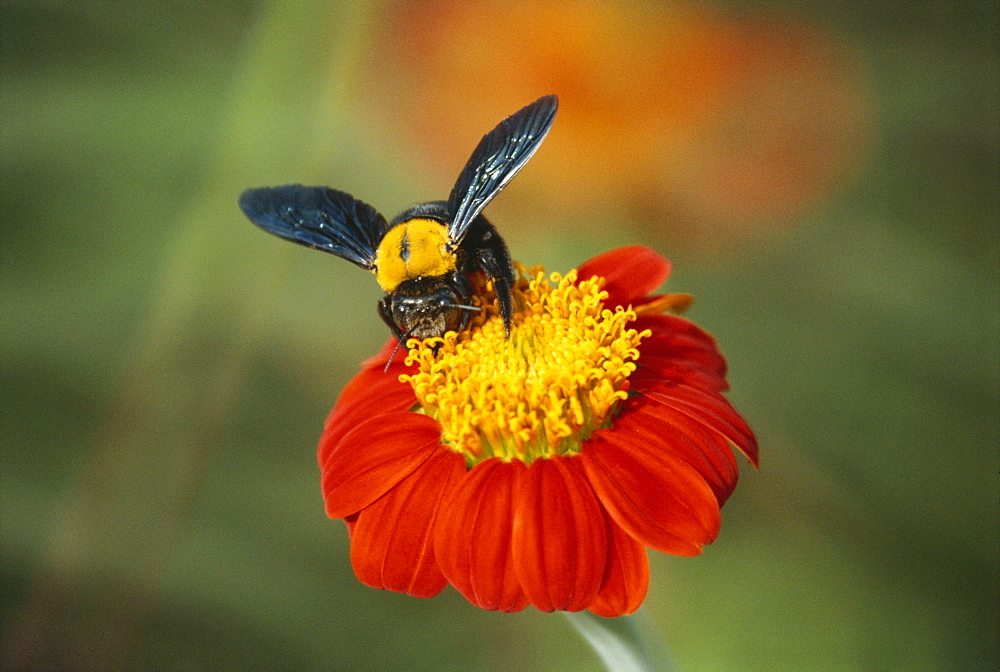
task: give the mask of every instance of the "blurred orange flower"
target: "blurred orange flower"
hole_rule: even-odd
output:
[[[524,102],[552,92],[561,98],[560,119],[545,148],[494,212],[529,207],[540,214],[532,221],[606,221],[606,213],[626,214],[655,231],[697,246],[712,248],[765,234],[788,223],[827,196],[858,162],[869,111],[858,68],[848,50],[832,34],[795,19],[732,19],[689,2],[621,4],[573,0],[419,0],[390,3],[376,39],[378,46],[363,71],[358,93],[376,122],[407,139],[424,167],[439,171],[443,180],[454,173],[498,109],[514,109]],[[508,227],[524,217],[502,217]]]
[[[346,521],[351,535],[351,563],[358,578],[368,585],[422,597],[435,595],[450,583],[472,603],[487,610],[518,611],[531,604],[540,610],[590,611],[608,617],[634,612],[645,598],[649,576],[645,547],[679,555],[696,555],[719,534],[720,508],[736,486],[738,469],[733,446],[757,464],[757,443],[749,426],[724,398],[726,364],[712,337],[685,319],[660,312],[689,305],[689,295],[650,295],[669,275],[670,263],[646,247],[626,247],[603,254],[564,276],[536,270],[522,276],[515,288],[516,311],[509,338],[493,302],[481,302],[482,311],[468,331],[447,333],[443,339],[412,340],[408,359],[387,365],[395,338],[346,386],[327,421],[318,451],[327,514]]]

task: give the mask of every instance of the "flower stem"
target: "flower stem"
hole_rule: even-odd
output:
[[[633,615],[614,618],[599,617],[588,611],[574,612],[562,612],[574,627],[591,646],[610,672],[676,672],[678,669],[662,637],[640,610]]]

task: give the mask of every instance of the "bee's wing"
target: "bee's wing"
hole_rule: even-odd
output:
[[[374,267],[377,247],[388,229],[385,218],[371,206],[343,192],[324,187],[310,187],[299,185],[287,185],[271,188],[248,189],[241,195],[239,201],[241,209],[253,223],[268,232],[297,243],[334,254],[369,270]]]
[[[505,119],[494,129],[482,138],[457,180],[449,198],[448,207],[450,217],[449,238],[455,244],[461,241],[473,220],[526,163],[538,148],[553,123],[558,103],[556,95],[549,95],[539,99]]]

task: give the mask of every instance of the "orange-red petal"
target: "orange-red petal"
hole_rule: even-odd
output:
[[[398,380],[399,375],[408,371],[402,362],[403,356],[397,354],[397,358],[387,371],[383,370],[389,354],[384,351],[389,347],[388,343],[383,352],[367,361],[356,376],[344,387],[326,421],[323,434],[320,441],[317,458],[321,467],[340,437],[358,424],[379,414],[406,411],[418,403],[411,386]],[[394,344],[396,339],[391,339],[390,343]]]
[[[604,290],[608,292],[607,304],[611,307],[620,305],[625,306],[640,299],[662,285],[669,276],[671,268],[670,262],[650,248],[638,245],[617,248],[596,256],[578,266],[578,281],[584,281],[596,275],[605,278]]]
[[[445,446],[439,446],[426,461],[384,495],[361,511],[353,528],[351,542],[351,562],[358,580],[372,587],[406,593],[418,597],[430,597],[440,592],[447,583],[435,559],[431,534],[440,502],[458,482],[466,470],[463,458]]]
[[[708,392],[691,386],[664,384],[645,388],[633,387],[647,398],[655,401],[674,412],[671,416],[672,421],[682,425],[692,421],[716,432],[741,451],[754,466],[758,466],[758,447],[755,435],[748,424],[722,395]]]
[[[615,617],[632,613],[642,604],[647,592],[650,575],[646,549],[644,545],[630,536],[605,514],[608,532],[608,563],[605,581],[589,610],[602,617]]]
[[[529,603],[514,571],[511,547],[514,513],[518,493],[526,468],[521,461],[504,462],[499,458],[491,458],[477,465],[467,473],[446,501],[442,503],[434,530],[434,549],[441,570],[450,583],[471,602],[484,609],[510,612],[522,610]]]
[[[337,439],[322,466],[322,489],[328,515],[332,518],[342,518],[361,510],[390,490],[428,459],[440,442],[441,434],[440,425],[433,419],[417,413],[397,412],[371,417]]]
[[[643,339],[639,347],[639,357],[637,361],[640,370],[652,371],[667,379],[681,380],[717,391],[729,389],[725,379],[726,363],[713,337],[686,319],[670,315],[651,315],[638,318],[632,326],[639,331],[650,330],[652,334]]]
[[[642,396],[636,396],[628,400],[622,407],[622,412],[616,421],[616,429],[626,434],[633,434],[641,442],[651,445],[661,444],[661,449],[670,451],[696,469],[712,490],[720,506],[728,497],[735,487],[738,476],[738,466],[733,450],[728,442],[721,434],[687,417],[665,409],[661,403]]]
[[[581,455],[588,479],[602,504],[612,519],[630,535],[648,546],[660,551],[677,555],[698,555],[704,544],[711,543],[717,536],[721,520],[717,499],[701,474],[659,440],[650,440],[636,433],[626,433],[614,428],[597,430],[583,445]]]
[[[607,560],[607,538],[602,513],[577,457],[556,456],[550,459],[537,459],[527,468],[517,499],[512,544],[515,571],[528,598],[537,609],[545,612],[556,610],[577,611],[590,607],[603,582]]]

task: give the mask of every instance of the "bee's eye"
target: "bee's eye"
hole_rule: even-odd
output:
[[[442,287],[431,294],[427,296],[428,301],[432,303],[435,307],[446,307],[454,304],[457,302],[457,298],[453,290],[446,287]]]

